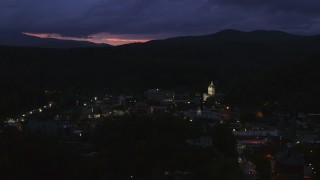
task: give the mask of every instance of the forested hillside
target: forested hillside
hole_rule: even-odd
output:
[[[319,102],[309,100],[319,97],[319,78],[320,36],[297,36],[275,31],[262,31],[244,32],[232,30],[228,30],[205,36],[183,37],[112,47],[59,49],[8,47],[0,47],[0,79],[2,83],[0,88],[1,104],[0,116],[7,116],[19,112],[35,103],[42,103],[38,94],[46,89],[82,89],[108,88],[119,93],[132,93],[141,92],[147,89],[156,87],[169,88],[181,86],[187,87],[191,92],[203,92],[209,81],[214,80],[218,91],[226,93],[229,101],[239,104],[262,103],[268,100],[280,101],[289,104],[301,104],[296,108],[307,109],[314,106]]]

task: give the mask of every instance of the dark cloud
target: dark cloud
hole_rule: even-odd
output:
[[[273,11],[279,11],[292,12],[310,14],[320,14],[320,1],[316,0],[208,0],[212,3],[215,3],[229,5],[235,5],[240,6],[246,8],[248,7],[265,8],[269,9]]]
[[[114,34],[130,34],[135,37],[143,37],[154,38],[181,35],[189,35],[210,33],[229,28],[233,28],[242,30],[269,29],[281,30],[296,33],[300,33],[311,34],[320,32],[320,1],[316,0],[151,0],[40,0],[0,0],[0,28],[28,32],[60,33],[64,35],[81,36],[102,32],[106,32]]]

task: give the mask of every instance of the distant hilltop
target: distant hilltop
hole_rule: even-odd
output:
[[[149,41],[145,43],[133,43],[128,45],[136,44],[145,44],[152,45],[162,43],[170,43],[171,46],[177,44],[186,45],[188,44],[180,44],[182,43],[207,44],[205,43],[216,44],[230,42],[277,42],[297,39],[305,37],[313,37],[311,36],[305,36],[289,34],[285,32],[270,30],[258,30],[247,32],[236,30],[228,29],[212,34],[207,35],[191,36],[186,36],[170,38],[162,40],[155,40]],[[106,47],[112,45],[106,44],[98,44],[86,41],[69,40],[65,40],[49,38],[41,38],[33,36],[29,36],[18,32],[6,31],[2,30],[4,31],[0,31],[0,45],[5,46],[31,47],[54,48],[66,48],[89,47]],[[122,46],[125,46],[129,44],[127,44]]]
[[[23,94],[27,90],[31,91],[36,88],[51,88],[56,89],[68,87],[79,88],[109,88],[119,92],[139,92],[149,87],[160,87],[164,88],[171,87],[186,86],[194,92],[202,92],[211,80],[219,80],[214,83],[218,90],[227,94],[239,103],[263,103],[270,99],[285,103],[294,105],[296,109],[302,109],[307,112],[316,111],[319,106],[320,78],[320,36],[308,36],[292,35],[284,32],[259,30],[257,31],[245,32],[234,30],[226,30],[211,35],[179,37],[162,40],[155,40],[144,43],[136,43],[118,46],[108,46],[100,48],[93,47],[89,48],[56,49],[52,48],[38,48],[0,47],[0,78],[2,85],[0,89],[3,99],[0,113],[9,111],[18,105],[9,106],[11,99],[24,99],[16,97],[30,97]],[[9,43],[8,38],[0,38],[1,43],[6,39]],[[13,38],[12,43],[17,43]]]

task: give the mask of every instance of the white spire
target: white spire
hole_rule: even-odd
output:
[[[211,83],[208,87],[208,95],[213,96],[215,93],[215,88],[212,80]]]

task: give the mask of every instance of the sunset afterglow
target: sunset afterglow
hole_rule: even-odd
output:
[[[31,36],[42,38],[48,38],[64,40],[65,40],[86,41],[100,44],[102,43],[107,44],[114,45],[114,46],[131,43],[143,43],[151,40],[149,39],[131,39],[123,37],[116,37],[116,35],[107,33],[103,33],[93,34],[86,37],[80,37],[64,36],[60,34],[54,33],[39,33],[23,32],[22,34],[26,35]]]

